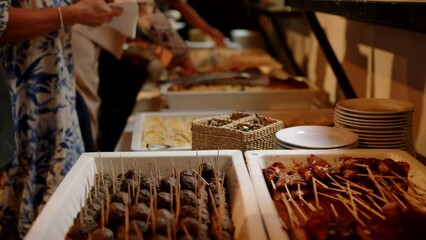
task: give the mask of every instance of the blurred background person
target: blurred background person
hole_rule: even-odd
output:
[[[69,1],[55,0],[36,0],[18,1],[6,0],[0,2],[0,41],[3,60],[11,97],[12,111],[16,143],[16,154],[5,170],[8,177],[4,186],[1,190],[0,211],[0,239],[19,239],[25,235],[41,209],[64,177],[84,150],[82,139],[75,106],[75,88],[70,39],[70,26],[77,23],[93,26],[98,26],[121,14],[121,9],[109,7],[103,0],[81,0],[72,5]]]

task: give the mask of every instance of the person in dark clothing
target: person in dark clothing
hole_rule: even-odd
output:
[[[99,85],[98,94],[102,100],[99,110],[99,128],[98,147],[100,151],[113,151],[122,133],[127,122],[127,118],[132,112],[135,105],[136,97],[148,74],[147,66],[148,62],[141,61],[135,62],[130,58],[124,57],[119,60],[107,51],[102,50],[99,59],[99,76],[101,80]]]

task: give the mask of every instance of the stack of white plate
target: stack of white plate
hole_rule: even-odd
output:
[[[359,99],[351,99],[338,102],[335,109],[335,126],[342,129],[348,129],[358,135],[358,148],[377,148],[400,149],[404,150],[415,156],[415,150],[412,129],[412,121],[414,109],[414,105],[408,102],[390,99],[371,99],[361,98]]]
[[[356,134],[348,130],[339,128],[324,126],[298,126],[286,128],[281,130],[276,133],[275,144],[276,149],[327,149],[350,148],[355,148],[357,145],[358,138]]]

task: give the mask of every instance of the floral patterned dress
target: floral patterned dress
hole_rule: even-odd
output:
[[[0,239],[4,239],[11,232],[24,236],[39,212],[50,196],[84,150],[84,145],[82,139],[75,106],[76,91],[73,70],[69,29],[63,29],[27,41],[1,46],[1,56],[5,63],[6,72],[11,93],[12,109],[17,147],[17,152],[14,159],[7,169],[8,180],[4,188],[0,189]],[[64,6],[72,2],[64,0],[0,0],[0,36],[4,32],[9,18],[7,9],[11,7],[32,8],[40,8]]]

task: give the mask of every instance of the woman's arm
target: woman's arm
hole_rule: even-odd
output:
[[[219,31],[215,28],[209,25],[191,6],[184,2],[180,0],[171,0],[171,6],[181,12],[183,17],[185,21],[191,25],[200,29],[207,34],[214,40],[217,45],[223,46],[224,44],[224,35]]]
[[[62,14],[62,19],[64,26],[69,26],[78,23],[91,26],[97,26],[110,21],[113,17],[121,14],[122,10],[118,8],[111,8],[102,0],[81,0],[75,4],[63,7],[59,8],[30,9],[20,8],[8,8],[9,18],[5,30],[0,37],[0,44],[27,40],[37,36],[44,35],[61,28],[61,23],[60,10]]]

